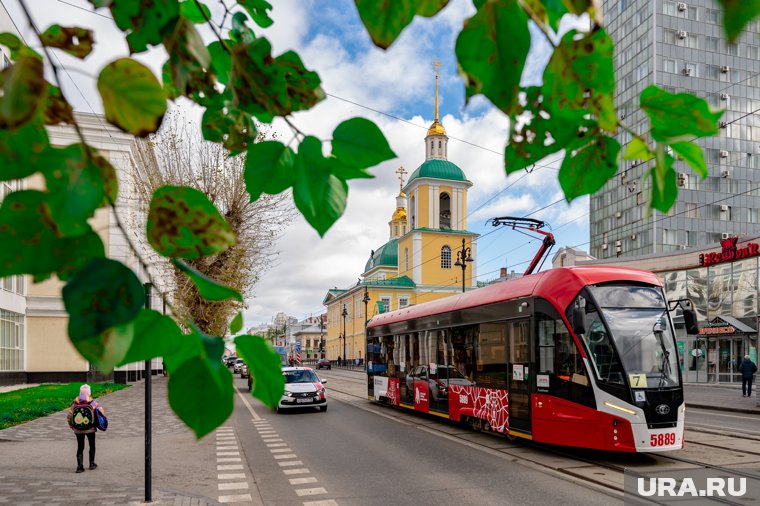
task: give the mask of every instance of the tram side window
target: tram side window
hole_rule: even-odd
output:
[[[502,322],[481,324],[479,330],[479,337],[476,342],[477,346],[476,358],[477,362],[477,382],[478,386],[494,388],[507,388],[507,341],[506,324]]]
[[[478,326],[472,325],[470,326],[458,327],[451,330],[451,363],[458,372],[462,374],[474,385],[475,379],[475,343],[478,333]]]
[[[549,375],[550,381],[549,394],[590,406],[595,406],[593,392],[590,386],[582,358],[569,331],[558,315],[553,316],[542,312],[535,313],[539,363],[539,374]]]
[[[388,369],[392,362],[393,350],[393,336],[377,336],[368,338],[367,349],[368,371],[369,374],[387,375]]]

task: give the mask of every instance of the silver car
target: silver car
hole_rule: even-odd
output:
[[[282,373],[285,379],[285,387],[284,392],[276,409],[278,413],[285,409],[309,407],[318,407],[320,411],[325,412],[327,409],[327,399],[324,385],[326,381],[320,379],[312,368],[302,367],[282,367]]]

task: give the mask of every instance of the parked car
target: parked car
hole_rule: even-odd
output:
[[[408,390],[414,392],[414,380],[420,380],[427,381],[431,400],[435,401],[447,399],[449,386],[454,385],[471,386],[472,382],[468,380],[466,376],[453,366],[438,365],[432,374],[428,365],[422,365],[414,368],[406,377],[406,385]]]
[[[317,369],[321,369],[326,368],[326,369],[331,370],[331,361],[327,359],[321,359],[317,361],[316,367]]]
[[[285,389],[276,409],[278,413],[286,409],[309,407],[318,407],[320,411],[325,412],[327,409],[327,399],[324,385],[326,381],[320,379],[313,369],[305,367],[283,367],[282,372],[285,379]]]
[[[225,361],[227,366],[229,367],[234,366],[234,364],[238,359],[238,357],[234,355],[231,355],[227,357],[226,356]]]
[[[241,374],[241,378],[245,378],[249,377],[249,369],[247,365],[248,364],[243,363],[240,373]]]
[[[234,374],[240,373],[244,363],[243,359],[238,358],[234,363],[233,370]]]

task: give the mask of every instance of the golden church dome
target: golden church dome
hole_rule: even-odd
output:
[[[397,208],[392,217],[392,221],[406,221],[407,216],[407,212],[405,208],[398,207],[400,208]]]
[[[436,117],[432,125],[428,128],[427,136],[438,135],[447,135],[444,127]]]

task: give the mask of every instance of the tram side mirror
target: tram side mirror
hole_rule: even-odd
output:
[[[699,328],[697,322],[697,318],[694,310],[690,309],[686,309],[682,311],[687,334],[699,334]]]
[[[585,320],[584,309],[577,306],[573,308],[572,317],[572,324],[573,330],[576,335],[583,334],[586,332],[585,325]]]

